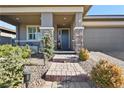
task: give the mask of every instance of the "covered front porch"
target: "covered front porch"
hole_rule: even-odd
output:
[[[54,38],[55,50],[58,51],[75,51],[76,41],[75,43],[76,37],[75,26],[79,23],[75,22],[78,20],[81,20],[80,26],[82,26],[82,15],[84,14],[80,13],[54,13],[53,17],[54,31]],[[80,34],[83,35],[83,28],[82,31]],[[83,40],[83,39],[84,38],[80,39]]]
[[[16,31],[16,43],[17,43],[21,46],[26,45],[26,44],[30,45],[33,51],[38,52],[42,52],[42,45],[41,40],[46,33],[50,33],[53,38],[54,47],[55,51],[73,51],[78,52],[78,51],[82,46],[83,48],[83,29],[84,31],[83,23],[84,7],[82,6],[79,7],[51,7],[53,9],[49,9],[50,7],[37,7],[37,9],[32,7],[21,10],[21,9],[25,7],[17,7],[16,9],[13,7],[9,8],[5,7],[0,7],[2,11],[0,17],[2,18],[0,19],[16,26],[17,30]],[[32,10],[33,9],[35,10]]]

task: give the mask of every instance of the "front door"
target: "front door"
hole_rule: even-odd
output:
[[[69,29],[63,29],[65,28],[59,30],[59,34],[60,48],[62,50],[69,50]]]
[[[62,37],[61,38],[62,42],[61,43],[63,51],[64,50],[68,50],[69,48],[69,37],[68,30],[62,30]]]

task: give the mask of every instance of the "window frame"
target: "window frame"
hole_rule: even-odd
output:
[[[29,27],[35,27],[36,29],[36,33],[35,34],[37,38],[38,30],[37,28],[41,29],[40,28],[40,26],[38,25],[27,25],[26,29],[27,31],[26,32],[27,36],[26,34],[27,38],[25,38],[29,41],[40,41],[37,39],[29,39],[29,29],[28,31]],[[40,33],[41,33],[41,32],[40,31]],[[30,34],[31,34],[31,33],[30,32]]]

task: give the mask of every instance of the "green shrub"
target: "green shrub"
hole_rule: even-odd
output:
[[[124,77],[122,76],[122,72],[121,68],[116,65],[113,64],[106,60],[100,60],[100,62],[94,67],[93,68],[91,72],[91,77],[93,81],[96,85],[97,87],[106,88],[118,88],[123,86],[124,84]]]
[[[27,45],[23,47],[22,48],[22,57],[25,59],[30,57],[31,55],[31,50],[29,46]]]
[[[25,51],[29,51],[25,49],[18,46],[5,45],[1,45],[0,48],[0,58],[4,58],[1,60],[0,61],[0,87],[17,87],[21,82],[22,84],[23,78],[23,65],[27,62],[26,57],[28,56],[22,56],[24,55],[23,53],[24,49]]]
[[[29,58],[31,54],[31,50],[28,45],[24,46],[20,48],[19,46],[12,46],[12,45],[2,45],[0,46],[0,57],[5,57],[11,55],[11,53],[13,53],[14,50],[18,54],[19,53],[20,55],[22,55],[22,58],[26,59],[26,58]],[[18,52],[19,51],[19,52]]]
[[[87,49],[83,48],[81,49],[80,50],[79,55],[79,59],[83,61],[85,61],[89,59],[89,51]]]
[[[0,64],[0,87],[17,87],[21,82],[22,84],[23,76],[23,61],[21,57],[13,56],[10,57],[6,59],[1,61]]]
[[[43,52],[45,59],[49,59],[48,60],[52,59],[53,55],[54,45],[53,44],[52,37],[48,34],[47,34],[43,37],[42,41],[44,46],[43,48]]]
[[[8,56],[12,53],[10,51],[14,50],[12,49],[14,48],[10,45],[0,45],[0,57]]]

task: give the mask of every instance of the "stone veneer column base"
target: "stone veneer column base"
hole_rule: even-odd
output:
[[[74,27],[74,45],[73,45],[76,53],[79,53],[79,51],[82,47],[83,49],[84,44],[83,46],[83,33],[84,27]]]

